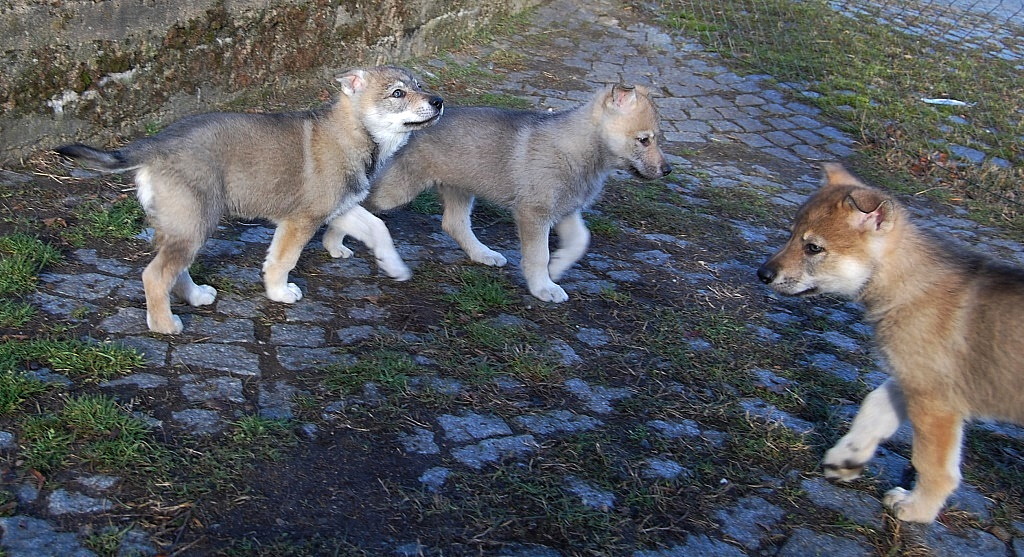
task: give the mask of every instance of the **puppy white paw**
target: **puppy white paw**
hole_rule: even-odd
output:
[[[153,317],[151,313],[147,311],[147,325],[152,332],[164,334],[178,334],[182,332],[183,326],[181,319],[176,315],[170,315],[170,319],[160,320]]]
[[[412,276],[412,270],[399,258],[383,258],[376,260],[378,264],[385,273],[391,278],[397,281],[408,281]]]
[[[187,295],[187,302],[192,306],[200,306],[212,304],[216,300],[217,290],[211,286],[207,285],[196,285]]]
[[[883,499],[884,505],[892,510],[893,514],[900,520],[911,522],[928,523],[933,522],[938,515],[943,502],[936,503],[924,500],[914,491],[908,491],[899,487],[888,490]]]
[[[290,304],[296,302],[302,298],[302,293],[298,286],[293,283],[287,283],[284,287],[278,288],[268,288],[266,293],[268,298],[273,301]]]
[[[874,447],[869,452],[866,447],[862,447],[844,437],[833,447],[826,452],[822,465],[825,477],[847,481],[851,481],[861,476],[865,466],[873,455]]]
[[[547,282],[549,283],[536,288],[531,287],[530,291],[533,296],[543,301],[548,302],[561,303],[567,301],[569,297],[563,288],[553,282]]]
[[[348,258],[352,256],[354,252],[349,248],[344,245],[342,241],[329,241],[326,235],[322,243],[325,248],[333,258]]]
[[[506,265],[507,260],[501,253],[489,249],[476,253],[470,254],[470,258],[475,262],[490,266],[499,267]]]

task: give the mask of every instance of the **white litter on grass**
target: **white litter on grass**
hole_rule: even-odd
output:
[[[922,98],[921,101],[928,104],[961,107],[972,107],[977,103],[970,102],[966,102],[954,99],[936,98]]]

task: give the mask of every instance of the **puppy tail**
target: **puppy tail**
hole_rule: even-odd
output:
[[[140,167],[138,162],[130,160],[126,153],[120,150],[106,151],[94,148],[83,144],[77,143],[60,146],[53,150],[57,153],[66,157],[80,161],[87,167],[98,171],[115,173],[122,172]]]

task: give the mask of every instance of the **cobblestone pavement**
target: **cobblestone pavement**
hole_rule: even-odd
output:
[[[212,309],[182,309],[186,333],[179,339],[146,334],[140,274],[144,262],[89,248],[70,253],[71,266],[46,273],[32,303],[73,323],[87,313],[101,314],[93,337],[120,341],[146,354],[147,369],[100,385],[104,391],[128,400],[159,429],[175,435],[214,436],[240,415],[254,411],[266,417],[296,420],[311,444],[325,436],[337,411],[374,401],[379,386],[367,385],[359,398],[331,400],[313,409],[318,420],[303,420],[295,398],[310,388],[294,376],[345,357],[345,351],[383,333],[406,334],[400,321],[404,309],[385,303],[409,285],[385,280],[360,245],[352,259],[330,260],[314,242],[296,274],[307,296],[292,306],[273,305],[253,290],[224,294]],[[522,97],[538,107],[562,108],[579,104],[601,83],[642,83],[654,87],[676,173],[672,188],[696,208],[740,190],[758,192],[781,224],[818,182],[815,162],[845,158],[856,148],[854,139],[820,118],[817,110],[771,85],[766,75],[739,76],[700,46],[635,19],[637,15],[610,3],[557,0],[538,9],[527,32],[498,40],[481,52],[434,59],[423,66],[437,71],[499,51],[522,53],[534,62],[487,85],[492,91]],[[764,344],[791,342],[796,334],[803,365],[841,381],[876,385],[883,377],[876,367],[861,365],[870,334],[851,303],[817,307],[806,301],[776,298],[757,287],[753,269],[786,238],[782,228],[735,216],[721,216],[718,224],[729,233],[728,250],[704,247],[709,238],[625,229],[620,240],[595,237],[593,249],[563,282],[572,299],[564,306],[547,308],[548,315],[569,310],[576,298],[615,288],[656,291],[665,284],[683,284],[708,300],[737,288],[768,301],[761,321],[746,326]],[[612,368],[601,378],[568,375],[558,388],[563,398],[526,404],[517,416],[470,405],[395,425],[394,434],[368,441],[387,454],[408,489],[444,493],[455,474],[485,474],[500,462],[528,460],[558,436],[600,430],[627,419],[646,435],[712,452],[731,435],[694,419],[633,415],[637,386],[618,381]],[[871,467],[867,487],[833,485],[814,470],[792,471],[727,498],[703,519],[701,530],[665,532],[656,545],[637,544],[628,554],[638,557],[706,555],[869,555],[880,551],[877,541],[893,528],[878,499],[887,487],[899,483],[907,463],[909,433],[904,430],[883,447]],[[20,514],[0,519],[1,546],[8,556],[94,554],[83,547],[81,532],[107,524],[109,514],[123,511],[117,476],[85,476],[41,488],[31,482],[15,486]],[[1024,518],[1011,518],[1012,528],[992,528],[994,504],[984,487],[966,484],[950,503],[967,517],[960,526],[903,527],[937,555],[1024,555]],[[223,229],[200,256],[222,280],[258,286],[259,264],[272,230],[258,225],[236,225]],[[573,316],[563,338],[548,338],[550,349],[569,370],[614,349],[621,334],[605,326],[603,315]],[[418,273],[430,262],[465,263],[465,257],[429,216],[413,227],[397,216],[389,220],[402,254]],[[1024,263],[1024,249],[951,210],[921,204],[912,210],[935,227],[1008,260]],[[856,405],[852,400],[834,409],[839,418],[830,426],[783,411],[764,397],[744,396],[728,410],[802,434],[826,427],[843,427]],[[502,377],[483,387],[433,373],[430,358],[419,357],[422,372],[409,386],[471,399],[484,387],[516,399],[524,383]],[[393,532],[364,542],[374,555],[450,555],[454,550],[420,543],[418,535]],[[612,511],[630,495],[612,491],[585,478],[567,476],[563,487],[585,506]],[[641,455],[646,482],[685,482],[693,464],[675,456]],[[506,225],[481,234],[511,258],[507,276],[520,288],[515,244]],[[786,391],[792,382],[767,366],[749,369],[750,381],[765,393]],[[547,556],[566,554],[567,548],[507,544],[484,554]],[[155,555],[158,546],[139,528],[126,537],[121,551]],[[798,513],[831,515],[843,528],[820,528],[792,518]],[[1024,443],[1022,429],[982,423],[989,433]],[[494,319],[534,327],[528,312]],[[694,352],[710,346],[715,340],[696,335],[689,341]],[[17,438],[0,431],[0,450],[15,450]],[[43,371],[44,380],[69,383],[69,378]],[[812,320],[825,322],[827,332],[808,330]],[[355,447],[337,457],[358,459]]]

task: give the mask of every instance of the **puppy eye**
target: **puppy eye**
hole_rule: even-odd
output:
[[[397,89],[392,92],[390,96],[394,98],[403,98],[406,94],[407,93],[403,90],[401,89]]]
[[[649,146],[651,141],[652,140],[648,137],[641,137],[637,138],[638,142],[643,146]]]
[[[812,243],[807,243],[804,247],[805,252],[810,255],[815,255],[821,253],[826,250],[822,246]]]

